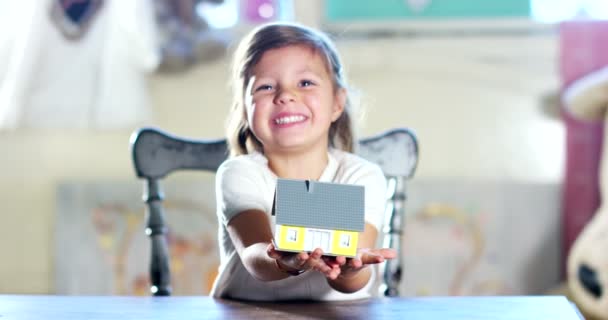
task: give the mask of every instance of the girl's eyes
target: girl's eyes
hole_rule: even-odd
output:
[[[270,85],[259,85],[261,86],[257,87],[255,91],[257,92],[260,91],[265,91],[272,90],[272,86]]]
[[[255,90],[255,92],[268,91],[272,90],[275,88],[273,86],[268,84],[258,86]],[[298,86],[303,87],[307,87],[311,86],[315,84],[313,81],[309,80],[301,80],[300,82],[299,80]]]
[[[300,86],[303,87],[307,87],[315,84],[312,81],[308,80],[303,80],[301,81],[300,82]]]

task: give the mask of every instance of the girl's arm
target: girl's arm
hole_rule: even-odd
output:
[[[281,256],[276,259],[270,256],[271,243],[273,236],[267,214],[260,210],[247,210],[240,213],[230,220],[227,227],[228,232],[240,257],[243,264],[250,274],[257,279],[263,281],[272,281],[284,279],[290,276],[287,271],[296,271],[314,269],[321,272],[330,277],[334,274],[334,279],[338,272],[326,264],[321,257],[322,253],[319,249],[310,254],[303,252],[295,254],[288,254]]]

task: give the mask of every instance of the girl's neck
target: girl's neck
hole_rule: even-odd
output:
[[[328,163],[328,152],[327,148],[323,148],[312,151],[296,153],[291,152],[287,153],[266,153],[269,168],[280,178],[310,180],[317,180],[320,178]]]

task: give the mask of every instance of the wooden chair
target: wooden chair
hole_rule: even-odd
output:
[[[137,130],[131,135],[130,142],[133,163],[137,177],[145,179],[143,199],[147,205],[147,227],[145,231],[151,241],[151,259],[150,264],[151,292],[157,296],[171,295],[169,257],[166,236],[167,228],[165,224],[162,203],[164,196],[159,181],[176,170],[201,170],[214,172],[227,157],[227,145],[225,139],[211,140],[195,140],[175,136],[158,129],[148,127]],[[416,137],[413,132],[405,128],[397,128],[360,140],[357,151],[360,156],[379,165],[387,178],[388,184],[387,204],[383,228],[380,233],[383,238],[383,247],[395,248],[398,252],[398,258],[386,262],[382,271],[383,278],[380,293],[386,296],[398,296],[402,265],[401,238],[405,217],[406,181],[414,175],[418,159],[418,146]]]

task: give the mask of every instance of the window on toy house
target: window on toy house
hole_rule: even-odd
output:
[[[349,248],[350,247],[351,237],[350,235],[346,234],[342,234],[340,238],[340,245],[345,248]]]
[[[298,231],[295,229],[288,229],[287,234],[287,241],[293,242],[297,242],[297,235]]]

